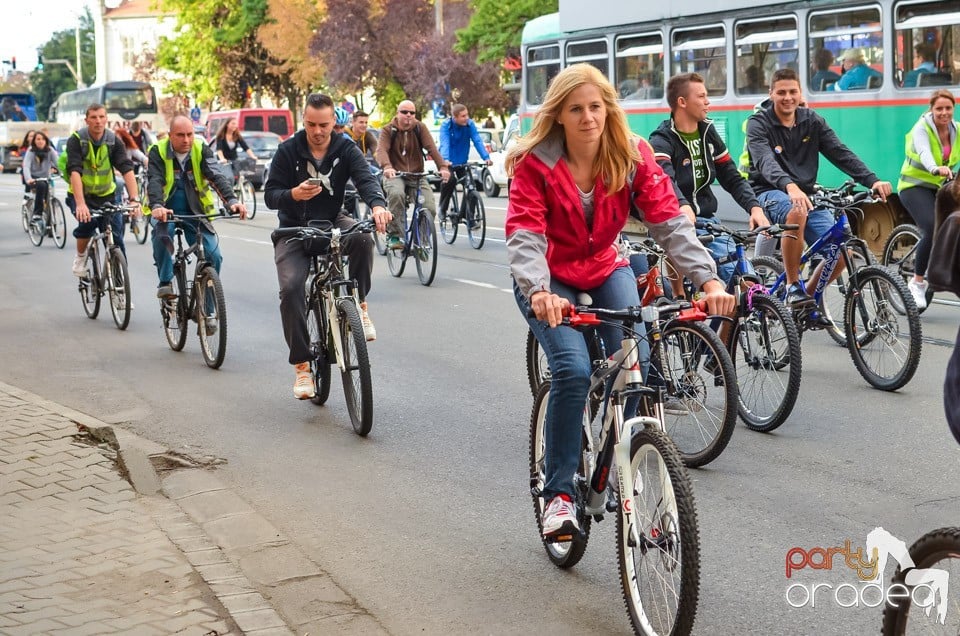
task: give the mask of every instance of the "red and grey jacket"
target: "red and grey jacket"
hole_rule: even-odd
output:
[[[681,213],[671,182],[654,160],[652,148],[644,139],[638,143],[641,159],[636,167],[631,184],[608,196],[601,175],[594,184],[594,209],[592,226],[588,227],[575,181],[568,167],[560,138],[549,138],[516,163],[506,218],[506,244],[513,277],[526,298],[536,291],[550,290],[551,277],[578,290],[594,289],[604,282],[617,267],[628,266],[628,261],[619,254],[615,244],[634,206],[634,213],[648,228],[652,237],[666,250],[680,270],[689,277],[698,288],[717,275],[714,261],[696,237],[691,222]]]

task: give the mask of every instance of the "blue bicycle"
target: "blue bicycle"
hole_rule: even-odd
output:
[[[408,224],[406,207],[399,222],[404,226],[404,244],[396,249],[387,249],[387,258],[389,270],[393,276],[399,277],[403,274],[407,258],[413,256],[415,260],[419,279],[422,285],[429,286],[435,278],[437,262],[437,237],[435,227],[430,214],[425,208],[420,185],[421,178],[428,174],[421,172],[397,172],[396,176],[404,179],[408,183],[416,183],[416,190],[413,200],[413,210]]]
[[[801,330],[818,328],[817,320],[821,311],[836,327],[843,324],[843,337],[854,364],[861,376],[874,388],[890,391],[904,387],[912,378],[919,363],[922,341],[921,326],[916,306],[902,278],[885,267],[873,264],[873,258],[865,241],[853,235],[848,222],[847,212],[859,213],[861,205],[874,199],[871,191],[854,192],[854,183],[848,182],[836,189],[818,189],[811,198],[814,207],[833,210],[837,222],[807,249],[801,257],[801,268],[820,258],[824,263],[814,293],[815,305],[795,310],[794,316]],[[787,287],[782,262],[772,257],[761,256],[753,259],[753,264],[772,294],[779,297],[785,296]],[[831,285],[830,277],[843,256],[844,273],[834,284],[844,299],[842,313],[839,317],[826,311],[825,294]]]

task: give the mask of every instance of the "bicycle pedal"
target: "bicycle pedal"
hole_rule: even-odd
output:
[[[560,543],[569,542],[573,541],[575,537],[575,533],[565,533],[567,534],[551,535],[553,536],[543,537],[544,541],[548,543]]]

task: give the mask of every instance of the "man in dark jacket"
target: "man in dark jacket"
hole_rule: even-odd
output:
[[[788,288],[786,302],[795,306],[813,304],[813,299],[809,293],[816,286],[819,270],[808,281],[809,290],[799,283],[800,259],[804,244],[802,237],[811,244],[834,224],[833,212],[823,209],[814,209],[808,195],[813,193],[817,177],[820,153],[860,184],[871,189],[884,200],[892,191],[891,184],[878,178],[838,137],[824,119],[812,109],[800,108],[802,97],[798,76],[794,70],[785,67],[774,72],[771,82],[770,95],[773,106],[754,113],[747,121],[747,148],[750,156],[749,181],[773,223],[799,224],[799,231],[784,233],[782,243],[782,251]],[[837,267],[832,278],[839,276],[843,268]]]
[[[266,206],[278,210],[279,228],[305,226],[310,221],[324,220],[346,230],[356,222],[342,211],[344,192],[348,179],[352,179],[361,197],[371,208],[377,230],[383,232],[393,216],[385,209],[386,201],[360,150],[349,136],[332,132],[335,124],[334,105],[330,96],[315,93],[308,96],[302,119],[305,128],[281,144],[272,160],[270,173],[264,189]],[[290,351],[289,360],[296,368],[294,394],[299,400],[314,397],[314,387],[309,365],[311,357],[308,333],[304,287],[309,272],[310,258],[300,243],[280,240],[275,243],[275,259],[280,287],[280,308],[284,334]],[[357,281],[364,335],[369,342],[377,337],[367,311],[366,296],[370,290],[373,261],[373,241],[368,233],[351,235],[343,241],[344,252],[349,258],[349,276]]]
[[[667,99],[671,109],[671,117],[663,122],[650,136],[650,142],[654,149],[657,162],[671,179],[682,210],[695,223],[697,219],[715,222],[718,203],[710,185],[715,177],[749,215],[750,229],[765,226],[769,223],[752,189],[738,171],[722,139],[708,118],[710,101],[703,77],[696,73],[684,73],[671,78],[667,85]],[[707,247],[716,260],[725,257],[735,249],[735,244],[729,236],[713,240]],[[731,262],[718,266],[718,274],[726,283],[733,274],[736,264]]]

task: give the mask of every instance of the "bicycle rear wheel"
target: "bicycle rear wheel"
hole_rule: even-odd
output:
[[[218,369],[224,361],[227,341],[227,318],[225,300],[222,284],[214,267],[208,264],[201,272],[198,283],[199,289],[194,290],[197,304],[198,330],[202,354],[207,366],[213,369]]]
[[[88,247],[85,264],[86,272],[84,276],[80,278],[78,287],[85,314],[91,319],[96,319],[99,313],[101,300],[100,275],[100,266],[98,256],[99,250],[96,243],[91,242]]]
[[[788,418],[795,404],[802,376],[801,349],[798,331],[792,315],[780,302],[764,294],[753,294],[751,308],[745,311],[735,324],[731,340],[730,353],[734,363],[738,386],[738,413],[746,425],[753,430],[767,432],[774,430]]]
[[[716,333],[703,323],[671,321],[662,330],[663,352],[665,359],[659,359],[659,347],[653,348],[656,352],[650,373],[662,373],[662,383],[666,388],[666,403],[664,409],[664,429],[679,449],[686,467],[698,467],[713,461],[727,446],[735,428],[737,415],[737,378],[729,354]]]
[[[149,217],[145,216],[141,211],[131,216],[130,221],[130,227],[131,231],[134,235],[136,242],[141,245],[145,243],[148,237],[149,229],[150,225],[149,221]]]
[[[67,228],[64,209],[60,201],[54,198],[51,202],[50,218],[52,234],[55,244],[58,248],[63,249],[66,243],[67,232]]]
[[[418,228],[416,244],[411,248],[416,259],[416,266],[419,279],[422,285],[427,286],[431,285],[435,277],[436,271],[438,247],[435,225],[426,209],[421,209],[418,218]]]
[[[901,224],[894,228],[888,237],[883,249],[881,263],[895,272],[899,273],[906,283],[910,282],[916,272],[915,262],[916,258],[916,247],[922,236],[921,230],[913,224]],[[925,296],[928,308],[935,292],[928,286]],[[902,315],[906,313],[905,308],[897,305],[897,299],[890,299],[894,304],[894,309]],[[924,313],[926,306],[922,309],[918,309],[918,313]]]
[[[882,390],[893,391],[906,385],[912,378],[919,364],[922,342],[921,324],[914,301],[903,279],[881,266],[868,266],[855,273],[846,298],[844,312],[848,349],[855,366],[865,380],[872,386]],[[899,305],[905,308],[905,314],[901,315],[894,308]]]
[[[373,235],[374,242],[377,252],[381,255],[386,255],[386,234],[378,231],[374,230]],[[362,220],[368,220],[372,222],[372,209],[361,199],[358,203],[360,216]]]
[[[108,296],[112,315],[117,328],[124,331],[129,324],[130,316],[130,304],[131,298],[129,277],[126,259],[120,249],[116,246],[110,249],[107,274],[108,284]]]
[[[541,386],[550,381],[550,371],[546,356],[540,347],[538,341],[531,330],[528,329],[526,347],[526,364],[528,381],[532,394],[536,396]]]
[[[457,237],[459,226],[459,200],[455,191],[448,203],[447,214],[439,213],[438,222],[443,240],[448,244],[453,244]]]
[[[317,299],[310,300],[308,295],[308,313],[307,320],[311,354],[311,369],[314,377],[315,387],[315,395],[312,399],[313,403],[319,405],[325,404],[329,396],[331,384],[331,365],[333,361],[328,346],[329,335],[327,318],[320,303]]]
[[[577,517],[581,531],[567,541],[548,541],[542,537],[542,516],[547,504],[540,495],[545,484],[545,420],[550,387],[550,382],[544,382],[535,395],[531,416],[529,446],[530,485],[538,531],[547,554],[553,564],[563,569],[573,567],[581,560],[588,544],[591,526],[591,517],[584,514],[585,492],[579,486],[576,496]],[[581,459],[575,481],[583,486],[589,477],[586,464],[586,440],[582,438],[580,455]]]
[[[691,485],[676,447],[660,430],[643,429],[632,436],[630,464],[635,486],[632,498],[634,521],[642,545],[631,545],[629,527],[625,527],[623,513],[617,512],[617,546],[622,592],[631,622],[637,634],[689,634],[693,627],[698,604],[700,569],[699,529]]]
[[[341,298],[336,301],[339,314],[341,351],[343,366],[341,373],[346,403],[355,432],[362,436],[368,435],[372,427],[373,419],[373,407],[372,384],[367,346],[358,309],[355,301],[351,298]]]
[[[244,179],[241,190],[244,192],[244,204],[247,209],[247,219],[252,221],[255,217],[257,209],[256,190],[252,182]]]
[[[181,351],[185,345],[187,334],[187,328],[189,312],[189,298],[186,293],[185,275],[181,265],[175,265],[174,274],[171,284],[176,295],[172,298],[166,299],[161,299],[160,304],[165,336],[171,349],[175,351]]]
[[[907,590],[908,596],[896,602],[892,599],[884,604],[882,630],[883,636],[903,636],[907,634],[960,634],[960,586],[955,582],[960,581],[960,527],[947,527],[928,532],[909,547],[909,555],[916,567],[904,570],[902,565],[897,566],[888,589],[893,589],[895,585]],[[914,600],[921,604],[914,608]],[[930,612],[920,611],[926,606]]]
[[[484,245],[486,230],[486,220],[484,204],[479,194],[475,191],[470,193],[467,202],[467,216],[466,223],[468,236],[471,246],[475,249],[481,249]]]

